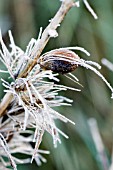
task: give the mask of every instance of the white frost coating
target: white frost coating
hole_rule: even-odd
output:
[[[87,56],[90,56],[90,53],[82,47],[81,47],[75,46],[77,47],[63,47],[58,49],[63,49],[74,50],[78,50],[85,53]]]
[[[79,81],[75,80],[67,75],[63,75],[72,81],[76,83],[79,83],[77,82]]]
[[[75,83],[83,87],[79,82],[78,78],[74,76],[73,74],[70,73],[68,73],[70,76],[67,75],[63,75]],[[71,76],[71,77],[70,77]]]
[[[63,135],[63,136],[67,138],[69,137],[56,127],[55,120],[58,119],[66,123],[69,122],[75,125],[75,123],[59,113],[53,110],[53,107],[58,106],[65,105],[69,105],[72,101],[62,96],[58,96],[58,92],[64,90],[71,89],[69,90],[81,91],[78,89],[61,85],[55,84],[54,81],[59,81],[59,78],[57,78],[57,73],[54,74],[51,70],[40,70],[39,64],[34,68],[27,77],[22,79],[22,83],[19,84],[19,78],[11,85],[2,79],[3,84],[6,88],[5,92],[6,91],[12,93],[14,96],[14,105],[13,109],[9,110],[9,114],[11,111],[10,117],[13,127],[15,131],[16,126],[14,125],[19,125],[19,130],[26,130],[27,127],[33,127],[35,130],[35,134],[33,133],[28,139],[23,139],[21,135],[16,135],[16,142],[14,141],[13,144],[17,150],[21,153],[25,153],[32,156],[33,155],[37,163],[40,164],[41,156],[39,155],[37,146],[39,146],[42,140],[43,133],[46,131],[52,136],[54,146],[57,146],[57,142],[61,142],[60,140],[59,133]],[[0,33],[1,49],[0,51],[1,59],[6,66],[10,74],[13,75],[17,69],[17,65],[21,66],[22,63],[28,59],[33,59],[37,51],[37,47],[41,37],[42,31],[41,29],[38,40],[32,39],[31,40],[28,45],[25,52],[15,45],[11,32],[9,30],[9,34],[11,45],[10,44],[11,50],[10,52],[4,43]],[[76,64],[91,70],[94,72],[105,82],[112,92],[112,98],[113,96],[113,89],[101,73],[93,67],[97,67],[99,70],[101,66],[97,63],[92,61],[86,61],[78,57],[78,59],[74,59],[69,57],[59,55],[56,59],[71,62],[72,64]],[[68,47],[64,48],[59,49],[79,50],[89,56],[90,54],[84,48],[80,47]],[[23,145],[28,140],[33,141],[33,134],[35,142],[37,142],[34,149]],[[69,73],[69,78],[78,83],[78,80],[73,74]],[[54,59],[54,57],[49,57],[46,52],[47,58],[47,62]],[[20,114],[14,115],[13,113],[19,112],[20,110]],[[49,82],[45,79],[50,79],[50,82]],[[20,150],[17,149],[20,144]],[[11,149],[12,153],[15,149]],[[46,160],[42,158],[43,162]],[[12,140],[15,139],[14,136]],[[51,54],[53,50],[52,49]]]
[[[78,61],[77,64],[79,64],[79,65],[91,70],[94,72],[104,81],[111,91],[112,92],[111,97],[112,99],[113,97],[113,89],[111,85],[110,84],[100,72],[90,65],[88,64],[82,59],[79,63]]]
[[[78,2],[75,2],[75,6],[78,7],[80,7],[80,1],[76,1]]]
[[[82,47],[74,46],[76,47],[64,47],[52,50],[44,54],[44,55],[49,53],[50,55],[50,52],[53,52],[57,50],[66,50],[64,49],[73,50],[78,50],[84,53],[88,56],[90,56],[90,53]]]
[[[99,65],[97,62],[91,61],[85,61],[85,63],[95,66],[99,69],[101,69],[100,63]]]
[[[94,19],[98,19],[98,17],[94,11],[89,4],[87,0],[83,0],[83,1],[86,6],[86,7],[90,13],[91,13],[94,18]]]
[[[79,6],[80,8],[80,1],[76,1],[78,2],[74,2],[73,5],[74,6],[78,8]]]
[[[42,27],[40,27],[39,35],[38,36],[38,40],[40,40],[42,35]]]
[[[47,58],[43,61],[41,62],[44,64],[51,61],[57,60],[64,61],[68,62],[72,64],[79,65],[86,68],[87,69],[89,69],[96,73],[106,84],[108,86],[112,93],[111,98],[113,98],[113,89],[112,87],[102,74],[97,70],[96,70],[95,66],[96,67],[99,69],[101,69],[101,67],[98,63],[91,61],[86,61],[82,59],[78,58],[70,58],[70,57],[65,55],[59,54],[57,56],[51,55],[49,54],[53,54],[51,53],[56,51],[54,50],[58,51],[57,50],[59,50],[59,51],[65,49],[63,50],[68,49],[68,50],[73,49],[79,49],[80,51],[84,51],[84,49],[80,50],[82,49],[79,47],[67,47],[63,48],[58,48],[60,49],[51,50],[50,52],[45,53],[45,58]],[[87,52],[86,50],[85,53]],[[71,87],[70,89],[72,89]],[[77,90],[76,88],[75,90]]]
[[[12,34],[12,32],[10,30],[8,31],[9,35],[10,41],[13,54],[16,56],[16,47]]]
[[[0,132],[0,143],[3,148],[5,152],[8,156],[8,158],[9,158],[14,169],[14,170],[18,170],[17,169],[16,163],[15,163],[13,158],[10,153],[8,145],[2,134]]]
[[[24,77],[23,80],[26,86],[27,90],[29,94],[30,100],[32,104],[34,103],[33,100],[33,98],[28,84],[27,81],[25,81]]]
[[[50,37],[52,37],[56,38],[58,35],[57,31],[53,29],[54,30],[50,29],[52,30],[49,29],[48,33]]]
[[[1,73],[8,73],[8,71],[4,70],[0,70]]]
[[[73,80],[79,81],[79,80],[76,76],[71,73],[67,73],[73,78]]]

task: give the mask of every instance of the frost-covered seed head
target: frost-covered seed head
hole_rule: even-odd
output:
[[[67,49],[56,49],[54,50],[53,50],[42,55],[39,60],[40,65],[43,69],[47,70],[51,70],[57,73],[63,73],[61,74],[69,73],[75,70],[78,66],[78,65],[73,61],[78,60],[80,59],[78,55],[72,51]]]

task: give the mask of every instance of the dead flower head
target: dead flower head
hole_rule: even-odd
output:
[[[0,156],[2,163],[7,164],[3,159],[6,154],[15,170],[16,168],[16,163],[25,163],[33,160],[34,158],[38,165],[41,165],[40,158],[43,162],[47,161],[41,155],[41,153],[50,153],[46,151],[39,150],[39,146],[42,141],[43,134],[47,131],[52,137],[54,146],[56,147],[58,142],[61,143],[59,134],[63,135],[64,137],[68,138],[68,136],[57,127],[54,120],[58,119],[66,123],[69,122],[75,124],[74,122],[54,110],[54,107],[58,106],[67,105],[71,105],[72,100],[62,96],[58,96],[58,92],[63,90],[65,91],[68,89],[76,91],[80,91],[80,89],[73,88],[58,84],[57,82],[59,82],[58,73],[68,73],[70,79],[78,83],[78,79],[72,74],[70,72],[74,70],[79,66],[81,66],[91,70],[97,74],[106,84],[110,89],[113,94],[113,89],[101,73],[97,69],[101,68],[99,64],[95,62],[91,61],[86,61],[80,58],[78,55],[70,50],[79,50],[83,52],[88,55],[90,54],[84,49],[80,47],[71,47],[56,49],[46,53],[41,56],[37,62],[37,65],[31,70],[26,78],[17,78],[19,73],[25,66],[29,59],[33,59],[36,54],[37,45],[40,39],[37,40],[33,39],[30,41],[25,52],[17,46],[15,44],[11,32],[9,31],[10,42],[10,46],[11,50],[9,51],[5,45],[2,39],[2,35],[0,33],[0,40],[2,48],[0,51],[1,58],[0,59],[5,65],[7,67],[7,71],[8,72],[1,70],[1,72],[5,72],[10,74],[14,81],[10,84],[2,79],[2,83],[5,88],[5,92],[10,93],[14,96],[7,110],[6,118],[0,118],[1,124],[0,132],[1,136],[0,140],[3,151]],[[32,159],[28,159],[22,160],[10,155],[18,152],[26,154],[32,156]],[[30,145],[30,141],[35,142],[35,149]],[[24,137],[22,134],[23,132],[28,134],[28,137]],[[33,128],[36,131],[32,131]]]

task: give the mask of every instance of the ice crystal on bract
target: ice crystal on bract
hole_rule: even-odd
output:
[[[40,58],[37,62],[37,65],[31,70],[26,78],[17,78],[20,72],[26,65],[29,60],[33,60],[34,56],[36,56],[36,52],[37,46],[40,40],[40,35],[38,40],[32,39],[29,43],[25,52],[15,45],[11,31],[9,31],[9,35],[11,44],[10,45],[11,51],[7,49],[2,39],[2,35],[0,33],[0,40],[2,49],[0,51],[1,58],[0,59],[5,65],[10,75],[14,81],[10,84],[3,79],[1,79],[3,85],[6,89],[4,91],[13,95],[13,99],[7,109],[5,117],[0,118],[1,125],[0,126],[1,139],[3,150],[0,155],[1,160],[4,164],[8,164],[10,162],[4,163],[3,157],[7,155],[14,169],[16,169],[16,163],[21,163],[32,162],[34,158],[38,165],[41,165],[41,161],[46,162],[45,158],[41,157],[41,153],[47,154],[50,152],[39,150],[40,142],[41,144],[43,136],[46,130],[52,137],[53,141],[54,147],[57,147],[57,142],[61,143],[60,134],[67,138],[69,137],[57,127],[54,120],[58,119],[66,123],[69,122],[75,124],[74,122],[57,112],[52,108],[59,106],[70,106],[73,101],[63,96],[59,96],[58,92],[69,89],[76,91],[80,91],[80,89],[73,88],[58,84],[59,80],[58,73],[54,73],[50,70],[44,70],[40,68]],[[56,57],[47,55],[44,62],[56,60],[61,60],[68,63],[73,64],[84,67],[91,70],[97,74],[106,84],[110,89],[113,94],[113,89],[101,73],[97,69],[101,68],[99,64],[95,62],[91,61],[86,61],[80,58],[70,58],[69,56],[61,55]],[[32,157],[28,159],[22,160],[10,155],[16,153],[21,153],[26,154]],[[80,47],[68,47],[64,48],[60,48],[60,50],[79,50],[89,56],[90,54],[84,49]],[[70,72],[68,78],[79,84],[78,79],[73,75]],[[35,142],[35,148],[31,147],[30,142]],[[52,50],[44,55],[51,54],[56,50]],[[28,137],[24,137],[23,132],[27,133]],[[36,131],[32,131],[33,128]]]
[[[45,131],[51,134],[53,138],[53,143],[56,148],[57,142],[61,143],[59,135],[60,134],[67,138],[69,137],[58,128],[56,127],[55,122],[56,119],[59,119],[64,122],[68,122],[75,123],[59,113],[52,108],[56,106],[67,105],[71,105],[72,100],[62,96],[58,96],[58,92],[64,90],[69,89],[79,91],[81,90],[61,85],[55,84],[54,81],[58,82],[59,80],[57,77],[58,74],[53,74],[51,70],[45,71],[40,71],[40,66],[38,63],[26,78],[17,78],[15,81],[15,74],[17,76],[21,68],[24,67],[28,59],[32,59],[35,54],[36,56],[35,50],[39,40],[32,39],[28,45],[25,52],[15,45],[11,32],[9,30],[9,35],[11,43],[10,45],[11,51],[8,50],[3,41],[1,35],[0,38],[2,48],[0,52],[1,56],[1,60],[7,68],[10,75],[14,80],[11,84],[2,79],[1,78],[3,86],[7,89],[4,91],[13,94],[13,99],[7,111],[6,116],[6,120],[0,119],[1,123],[1,129],[0,133],[4,136],[4,141],[8,142],[7,148],[4,144],[5,152],[1,152],[1,159],[7,154],[10,161],[14,163],[12,165],[15,170],[16,166],[15,162],[20,163],[26,163],[26,161],[32,161],[34,158],[39,165],[41,158],[44,163],[45,159],[39,154],[39,146],[42,140],[43,135]],[[17,152],[26,154],[32,156],[32,160],[26,159],[28,160],[20,160],[10,155]],[[35,132],[31,135],[29,132],[29,137],[25,138],[21,135],[23,130],[25,134],[28,133],[27,128],[35,129]],[[35,149],[28,143],[32,141],[35,142]],[[14,139],[16,142],[16,138],[18,142],[14,146]],[[49,152],[43,151],[40,153],[47,153]],[[6,131],[1,131],[5,127]],[[23,147],[28,144],[28,147]],[[47,81],[49,78],[50,82]]]

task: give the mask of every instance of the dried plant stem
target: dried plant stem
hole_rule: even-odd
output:
[[[1,103],[0,104],[0,117],[2,117],[5,113],[5,111],[9,104],[13,98],[13,97],[12,93],[6,93]]]
[[[26,68],[23,70],[22,71],[19,76],[20,77],[26,77],[30,70],[32,70],[33,67],[37,64],[37,60],[39,57],[42,51],[51,37],[53,37],[57,36],[57,34],[56,30],[59,25],[62,21],[69,10],[74,4],[73,0],[66,0],[64,1],[63,1],[61,6],[58,11],[54,17],[54,18],[51,19],[50,23],[46,28],[42,34],[41,38],[37,47],[37,50],[35,58],[29,61],[27,64]]]
[[[37,46],[36,53],[35,57],[29,60],[27,64],[26,65],[23,70],[21,70],[18,76],[19,78],[22,77],[26,77],[28,74],[37,63],[37,59],[38,59],[42,51],[51,37],[56,37],[58,35],[56,31],[57,28],[64,18],[67,13],[71,7],[75,5],[74,0],[65,0],[64,2],[63,0],[61,6],[58,11],[54,17],[54,18],[51,19],[50,23],[46,28],[42,34],[42,35]],[[11,93],[6,93],[6,94],[3,99],[1,103],[0,104],[0,117],[4,115],[5,113],[5,111],[11,101],[13,97]]]

